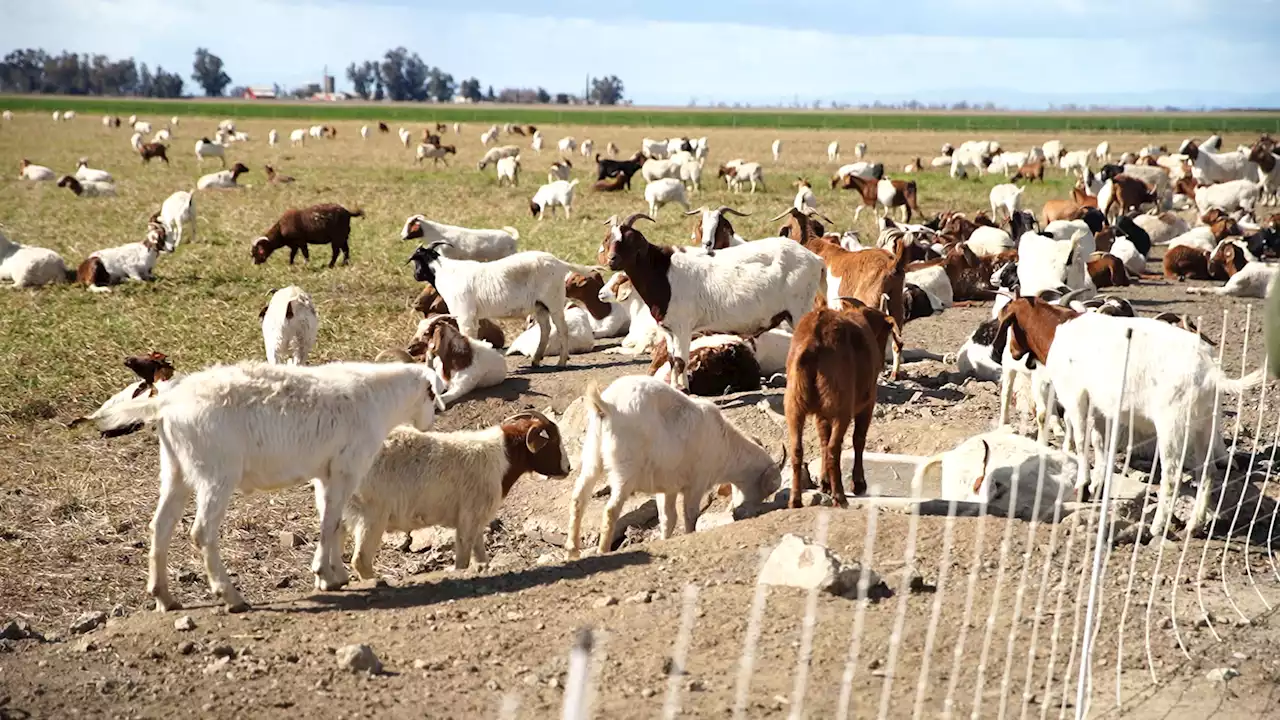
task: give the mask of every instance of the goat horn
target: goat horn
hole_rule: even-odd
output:
[[[819,212],[814,208],[806,206],[805,213],[810,217],[817,217],[830,224],[834,225],[834,221]]]
[[[639,219],[645,219],[650,221],[656,223],[656,220],[644,213],[634,213],[625,219],[620,225],[621,227],[630,229],[635,221]]]
[[[1069,306],[1070,302],[1079,296],[1087,292],[1089,288],[1079,288],[1081,289],[1072,290],[1062,295],[1060,299],[1060,304],[1064,306]]]
[[[542,413],[538,411],[530,409],[513,414],[509,416],[502,421],[502,424],[509,422],[522,417],[532,417],[550,423],[552,422]]]
[[[789,208],[778,215],[770,219],[770,222],[776,221],[786,216],[792,212],[794,208]]]
[[[744,213],[730,207],[722,205],[717,211],[719,213],[726,213],[731,214],[742,217],[749,217],[751,213]]]
[[[454,247],[453,243],[449,241],[445,240],[433,240],[427,247],[428,250],[431,250],[439,246],[443,246]]]
[[[608,217],[602,224],[608,226],[617,226],[617,214]]]
[[[708,209],[705,205],[696,209],[685,211],[684,214],[688,216],[696,215],[707,211]]]

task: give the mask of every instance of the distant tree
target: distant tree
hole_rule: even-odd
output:
[[[146,64],[146,62],[139,65],[138,73],[138,77],[135,94],[146,97],[153,96],[154,79]]]
[[[378,74],[387,97],[394,101],[401,101],[410,99],[411,95],[408,83],[405,77],[405,66],[408,56],[407,50],[401,47],[385,52],[384,59],[379,66]]]
[[[590,84],[590,94],[588,98],[591,102],[602,105],[617,105],[623,98],[624,88],[621,80],[616,76],[611,75],[603,78],[592,78]]]
[[[221,96],[224,90],[231,82],[231,78],[223,70],[223,61],[217,56],[212,54],[205,48],[198,48],[195,52],[195,58],[193,64],[193,72],[191,77],[204,91],[206,96],[213,97]]]
[[[430,73],[430,68],[420,57],[416,52],[405,60],[403,75],[409,99],[420,102],[426,100],[428,96],[427,83]]]
[[[316,83],[309,84],[296,88],[289,94],[298,99],[309,99],[316,94],[322,92],[322,88],[320,84]]]
[[[176,73],[166,72],[162,66],[157,66],[152,85],[150,96],[162,98],[177,98],[183,96],[184,80]]]
[[[368,61],[361,64],[351,63],[346,69],[346,76],[352,84],[355,94],[366,100],[371,97],[377,69],[376,64]]]
[[[566,105],[570,103],[570,96],[566,93],[557,93],[555,96],[555,103],[557,104]]]
[[[426,85],[427,94],[438,102],[449,102],[453,100],[457,87],[452,75],[444,72],[438,68],[431,69]]]
[[[486,94],[485,99],[491,102],[495,101],[496,97],[492,85],[489,85]]]
[[[48,56],[43,50],[33,49],[20,49],[9,52],[0,65],[0,88],[7,92],[26,93],[42,92],[44,83],[44,67]]]
[[[477,78],[471,77],[460,84],[457,93],[473,102],[478,102],[482,100],[483,96],[480,83]]]
[[[551,98],[550,94],[543,88],[537,88],[536,97],[537,102],[541,104],[545,104],[550,102]]]

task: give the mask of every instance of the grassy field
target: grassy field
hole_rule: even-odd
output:
[[[15,110],[45,111],[73,109],[83,113],[190,115],[211,117],[306,118],[327,121],[379,120],[405,122],[439,122],[530,123],[540,125],[594,125],[637,127],[666,126],[684,128],[745,128],[871,130],[1128,132],[1235,133],[1280,132],[1280,113],[1027,113],[852,111],[761,110],[678,108],[616,108],[548,106],[448,105],[348,102],[334,104],[266,101],[245,102],[230,100],[166,100],[31,96],[0,96],[0,106]]]
[[[0,618],[7,603],[53,602],[48,614],[76,613],[82,596],[136,598],[141,589],[138,571],[112,562],[137,562],[136,546],[123,552],[107,538],[140,536],[154,499],[154,440],[141,437],[115,444],[63,428],[66,421],[92,409],[134,378],[120,365],[124,356],[154,350],[166,352],[180,371],[264,356],[257,314],[273,289],[296,283],[312,294],[322,320],[313,362],[371,358],[384,348],[406,344],[418,323],[408,305],[421,289],[405,263],[413,248],[398,237],[410,213],[472,227],[516,226],[523,249],[543,249],[577,262],[593,262],[608,216],[644,210],[642,180],[625,194],[593,194],[594,164],[578,156],[574,176],[581,179],[572,219],[533,220],[527,203],[556,154],[526,151],[520,187],[498,188],[492,170],[477,172],[479,125],[465,126],[450,168],[416,167],[412,153],[387,134],[361,141],[356,122],[338,122],[338,139],[270,149],[264,139],[273,126],[285,137],[295,125],[250,118],[237,124],[253,138],[228,149],[228,160],[251,167],[239,190],[198,192],[196,236],[157,262],[155,283],[125,285],[104,296],[66,285],[37,290],[0,292],[0,427],[6,439],[0,458],[9,475],[0,498],[0,539],[20,536],[60,550],[36,557],[25,542],[0,542]],[[56,249],[72,267],[93,251],[142,239],[148,217],[172,191],[193,188],[199,175],[219,168],[218,162],[196,164],[193,140],[212,131],[213,122],[191,118],[175,129],[170,165],[140,163],[124,130],[106,130],[93,115],[54,125],[45,114],[22,114],[0,126],[0,165],[9,169],[0,182],[0,224],[14,241]],[[942,143],[965,140],[960,132],[709,130],[712,162],[740,157],[765,161],[767,192],[732,195],[716,184],[712,165],[694,205],[731,205],[752,216],[733,221],[743,237],[756,238],[777,233],[769,219],[791,205],[797,175],[813,179],[821,209],[842,230],[852,225],[853,197],[827,188],[825,180],[835,168],[824,156],[828,141],[868,142],[870,159],[883,161],[893,176],[914,156],[932,157]],[[364,210],[366,217],[353,221],[351,266],[327,269],[328,248],[316,248],[311,265],[288,266],[286,254],[278,254],[263,266],[253,266],[248,247],[286,208],[333,201]],[[81,155],[116,176],[119,196],[82,200],[63,188],[15,180],[21,158],[70,173]],[[923,212],[984,209],[994,178],[958,182],[936,172],[917,175]],[[549,143],[566,134],[632,149],[645,134],[665,136],[689,131],[678,128],[635,129],[579,126],[544,126]],[[1182,134],[1075,133],[1066,137],[1068,147],[1090,147],[1107,138],[1116,152],[1153,142],[1175,144]],[[687,244],[692,222],[670,206],[643,232],[656,243]],[[1053,170],[1046,183],[1027,188],[1028,208],[1067,194],[1072,181]],[[1024,148],[1058,134],[1001,132],[996,137],[1008,148]],[[291,186],[266,185],[262,170],[266,162],[299,180]],[[230,533],[273,527],[252,515],[233,515]],[[768,162],[769,144],[779,136],[784,143],[781,163]],[[67,576],[79,589],[52,592],[48,583]],[[955,349],[929,341],[917,335],[911,341],[938,353]],[[866,213],[856,229],[874,239],[874,225]],[[1237,133],[1223,138],[1226,148],[1257,137]],[[18,576],[12,568],[40,569]]]

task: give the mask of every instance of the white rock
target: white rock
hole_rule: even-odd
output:
[[[336,660],[339,668],[355,672],[366,672],[377,674],[382,672],[382,664],[370,647],[364,644],[355,644],[341,647],[335,653]]]
[[[807,541],[796,535],[787,533],[770,554],[758,579],[760,584],[822,590],[837,595],[856,592],[860,576],[860,568],[856,565],[844,566],[839,558],[826,547]],[[873,588],[880,585],[880,578],[872,571],[868,570],[868,588]]]

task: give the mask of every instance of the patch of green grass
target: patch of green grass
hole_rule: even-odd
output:
[[[103,97],[2,96],[0,104],[9,109],[48,112],[69,109],[92,114],[136,114],[252,118],[310,118],[318,121],[465,122],[646,127],[758,128],[856,130],[1047,131],[1179,132],[1183,133],[1280,132],[1280,113],[1230,113],[1208,114],[1174,113],[965,113],[750,110],[705,108],[665,109],[614,107],[521,106],[346,102],[341,103],[217,100],[169,100]]]

